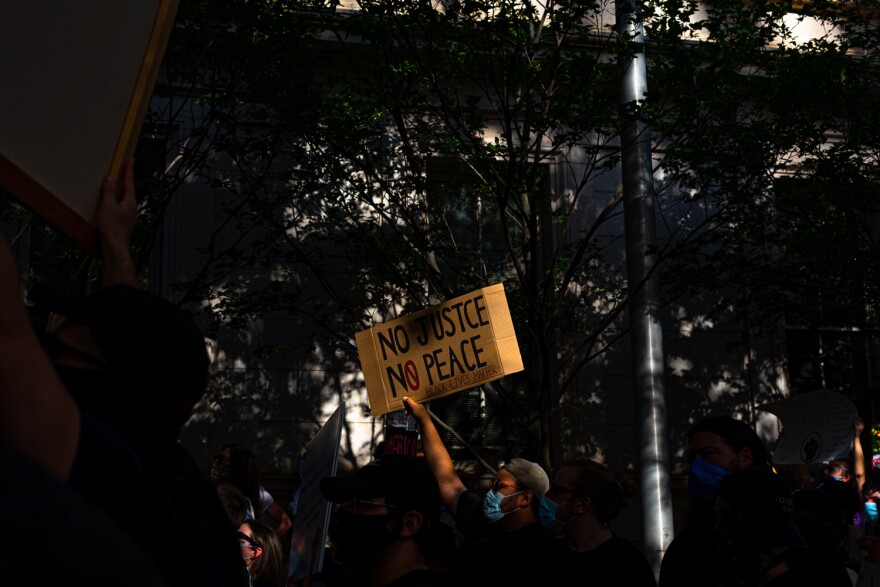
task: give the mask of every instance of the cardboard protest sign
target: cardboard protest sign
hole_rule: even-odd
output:
[[[344,400],[331,416],[319,430],[306,448],[300,466],[301,481],[288,563],[288,578],[297,583],[301,580],[322,570],[324,553],[331,510],[331,505],[321,494],[319,485],[321,478],[335,476],[337,467],[339,447],[345,412]]]
[[[783,429],[773,456],[773,463],[778,464],[805,464],[847,457],[851,449],[854,432],[854,421],[857,415],[857,408],[846,396],[826,389],[820,389],[760,406],[757,409],[775,414],[781,421]]]
[[[0,75],[4,85],[0,97],[0,185],[33,210],[87,249],[94,251],[96,240],[94,218],[103,176],[118,177],[125,161],[133,154],[178,7],[178,0],[141,0],[132,3],[115,0],[80,0],[76,2],[59,2],[52,0],[29,0],[4,3],[0,24]]]
[[[407,396],[418,402],[459,392],[522,370],[523,365],[502,284],[496,284],[355,334],[373,417],[403,408],[402,397]]]

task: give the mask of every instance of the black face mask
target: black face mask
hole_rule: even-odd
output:
[[[132,382],[121,381],[116,374],[104,370],[86,369],[61,365],[55,365],[56,372],[79,408],[97,418],[138,449],[164,449],[175,444],[179,430],[150,402],[140,401],[140,405],[132,406],[130,402],[137,401],[142,395],[134,391]]]
[[[113,376],[105,370],[86,369],[62,365],[55,365],[55,369],[60,379],[80,408],[86,410],[103,419],[112,418],[121,408],[120,396],[125,390],[121,388]]]
[[[399,534],[399,523],[396,530],[390,530],[388,522],[394,518],[393,514],[375,515],[358,515],[345,511],[339,511],[334,513],[327,532],[335,544],[334,557],[339,564],[361,564],[371,562],[375,555],[389,546],[396,540]]]

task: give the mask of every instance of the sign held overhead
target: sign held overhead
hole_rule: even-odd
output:
[[[503,286],[499,284],[484,288],[355,334],[373,417],[403,408],[403,396],[420,402],[456,393],[522,370],[523,365]]]
[[[180,0],[141,0],[133,3],[114,0],[80,0],[76,2],[59,2],[52,0],[32,0],[4,3],[0,26],[0,78],[5,82],[0,97],[0,185],[87,250],[96,250],[95,215],[103,176],[118,177],[126,160],[134,153]]]

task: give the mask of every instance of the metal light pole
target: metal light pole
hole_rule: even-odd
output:
[[[642,120],[633,120],[621,132],[622,169],[628,288],[631,293],[629,314],[634,388],[638,418],[640,488],[644,551],[658,579],[661,559],[674,534],[669,476],[670,470],[666,424],[666,406],[663,384],[664,364],[662,346],[662,332],[658,315],[658,279],[654,267],[656,259],[650,248],[656,242],[655,205],[652,176],[652,159],[647,126]],[[617,31],[623,39],[630,39],[638,44],[637,52],[621,54],[620,104],[638,103],[644,98],[647,88],[643,30],[638,17],[638,0],[616,0]]]

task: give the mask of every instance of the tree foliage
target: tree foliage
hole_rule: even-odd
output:
[[[796,10],[786,2],[657,0],[640,6],[646,44],[613,32],[613,5],[587,2],[366,0],[350,5],[301,0],[190,0],[182,4],[146,129],[171,152],[143,186],[142,262],[162,217],[183,185],[202,181],[212,189],[216,228],[202,249],[201,266],[178,284],[184,301],[210,304],[211,332],[248,336],[255,321],[285,315],[299,329],[294,350],[289,336],[246,338],[256,357],[301,351],[318,365],[358,370],[353,334],[382,321],[495,282],[505,284],[527,370],[483,389],[509,446],[524,447],[550,464],[576,413],[560,414],[560,400],[584,394],[582,371],[621,339],[628,296],[619,243],[624,235],[619,174],[619,132],[635,118],[648,123],[658,199],[659,257],[667,302],[689,295],[750,326],[770,326],[796,306],[804,323],[828,318],[809,303],[832,299],[843,320],[872,321],[877,279],[873,219],[877,195],[877,32],[871,6],[815,0]],[[619,105],[619,68],[641,49],[648,57],[648,93],[641,102]],[[828,29],[804,42],[796,34],[814,21]]]

